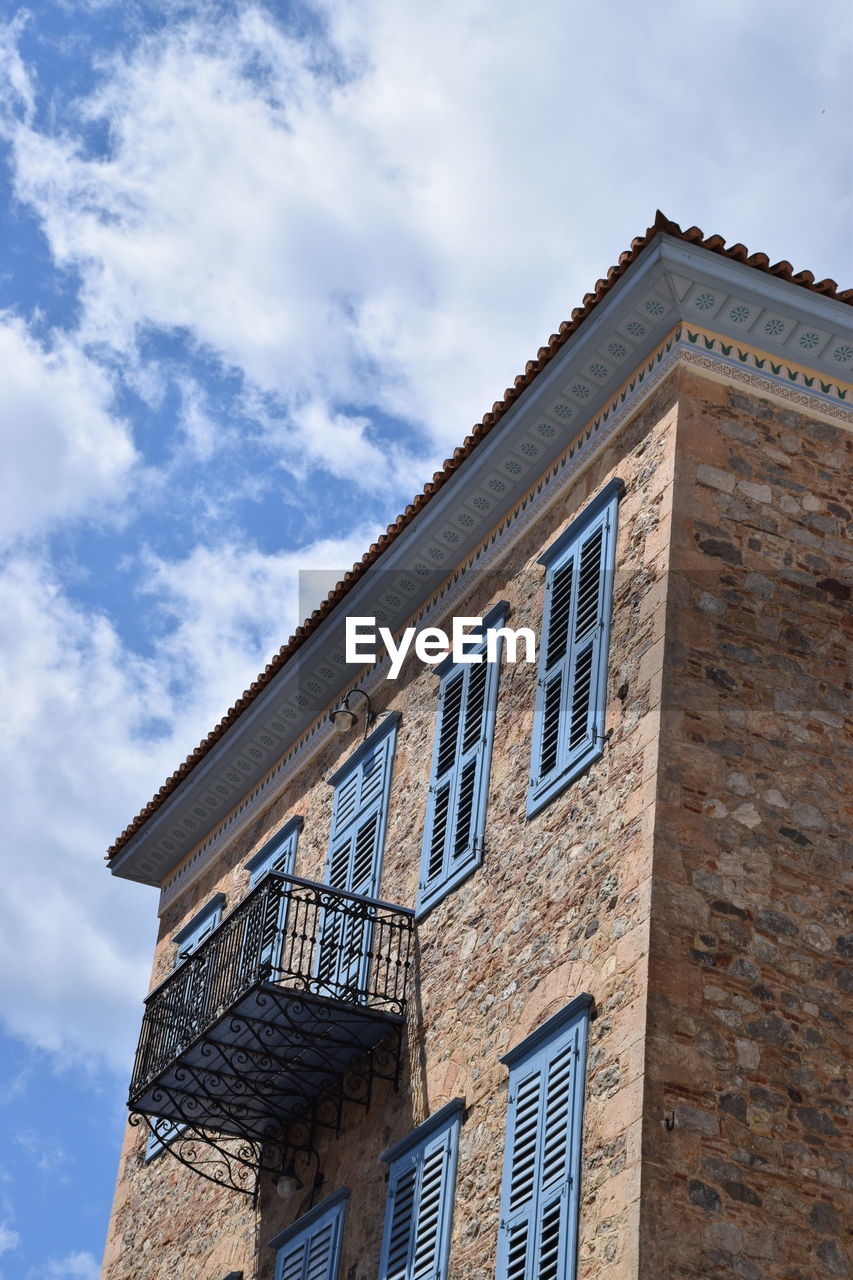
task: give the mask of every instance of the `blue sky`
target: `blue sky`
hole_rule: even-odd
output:
[[[0,926],[0,1280],[93,1280],[101,1253],[123,1121],[123,1104],[155,930],[156,892],[108,877],[104,849],[243,689],[297,623],[299,570],[347,568],[411,497],[660,206],[671,217],[851,285],[853,16],[845,0],[736,2],[581,5],[573,0],[412,0],[270,4],[125,0],[44,0],[28,9],[6,0],[0,6],[0,408],[4,466],[0,524],[0,683],[6,726],[1,742],[6,864]]]

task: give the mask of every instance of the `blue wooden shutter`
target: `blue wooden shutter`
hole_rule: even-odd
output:
[[[177,947],[174,964],[176,968],[192,954],[219,924],[225,899],[223,894],[218,893],[173,937]]]
[[[325,882],[335,888],[370,897],[377,895],[386,823],[393,755],[399,716],[389,716],[331,780],[335,788],[331,829]],[[318,959],[318,978],[335,994],[357,993],[366,987],[370,940],[370,926],[343,911],[327,912],[323,926]]]
[[[390,1177],[389,1183],[385,1238],[383,1246],[383,1257],[380,1269],[380,1280],[403,1280],[409,1269],[412,1247],[413,1228],[416,1210],[417,1169],[414,1164]]]
[[[270,1243],[277,1249],[275,1280],[336,1280],[339,1269],[344,1217],[347,1192],[336,1193],[332,1203],[327,1202],[309,1213],[303,1225],[299,1220]]]
[[[289,875],[293,875],[298,837],[303,825],[303,818],[295,817],[287,822],[283,828],[264,845],[262,849],[245,864],[250,873],[249,890],[253,888],[268,871],[279,871]]]
[[[374,897],[378,883],[396,726],[395,719],[388,728],[381,726],[358,753],[336,784],[327,870],[327,883],[335,887]]]
[[[191,1012],[191,1019],[185,1025],[200,1028],[206,1017],[212,982],[217,971],[219,944],[213,941],[195,966],[187,970],[188,980],[184,986],[183,997],[187,1010]],[[215,930],[220,923],[225,897],[220,892],[176,935],[177,951],[175,964],[177,968],[189,958]]]
[[[498,1255],[498,1280],[572,1280],[575,1274],[583,1083],[582,1079],[588,1016],[588,998],[584,997],[578,1010],[576,1001],[531,1038],[534,1048],[525,1056],[523,1046],[513,1052],[509,1089],[509,1103]]]
[[[328,1222],[282,1252],[276,1280],[332,1280],[333,1273],[332,1268],[335,1251],[335,1222]]]
[[[420,910],[430,906],[480,862],[485,824],[489,774],[495,720],[500,662],[487,663],[485,631],[504,625],[506,605],[502,602],[484,620],[484,636],[479,645],[470,647],[471,656],[482,655],[481,663],[440,666],[441,682],[421,864],[418,904]]]
[[[447,1276],[459,1126],[460,1104],[455,1101],[422,1126],[428,1133],[419,1140],[417,1130],[404,1141],[402,1154],[385,1153],[390,1165],[388,1195],[380,1269],[380,1280],[440,1280]]]
[[[528,802],[528,814],[535,812],[585,767],[601,751],[603,743],[609,625],[615,545],[616,509],[622,481],[614,481],[540,559],[547,565],[544,615],[534,729],[533,767]]]
[[[245,864],[250,873],[249,892],[270,872],[277,871],[293,875],[298,838],[303,825],[302,816],[293,818]],[[254,966],[254,956],[258,956],[261,975],[276,978],[280,969],[283,939],[286,926],[288,899],[284,892],[276,904],[274,899],[269,900],[269,911],[262,927],[259,950],[255,951],[249,938],[246,952]]]

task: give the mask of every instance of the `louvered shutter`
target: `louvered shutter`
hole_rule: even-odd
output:
[[[557,765],[560,754],[566,688],[568,683],[569,651],[568,640],[575,561],[573,554],[566,562],[552,571],[546,583],[548,609],[544,632],[544,673],[540,680],[542,709],[539,730],[539,770],[538,779],[551,773]]]
[[[291,819],[279,833],[257,854],[252,857],[246,865],[250,873],[249,887],[250,891],[268,871],[279,871],[289,875],[293,874],[298,835],[302,825],[302,818]]]
[[[302,818],[290,820],[280,832],[257,854],[246,864],[250,872],[249,887],[250,892],[269,872],[282,872],[289,875],[293,875],[298,836],[302,826]],[[268,901],[269,908],[265,913],[266,918],[262,921],[260,945],[256,953],[252,938],[247,939],[247,950],[250,955],[258,954],[262,975],[276,978],[281,965],[282,947],[286,924],[288,900],[285,891],[279,898],[271,896]]]
[[[498,1262],[498,1280],[572,1280],[575,1274],[575,1252],[580,1162],[580,1124],[582,1104],[581,1074],[586,1032],[586,1010],[544,1047],[536,1051],[528,1061],[522,1061],[511,1072]]]
[[[508,1233],[510,1265],[506,1274],[514,1280],[519,1280],[527,1275],[528,1256],[531,1252],[533,1234],[531,1224],[535,1208],[536,1168],[540,1106],[540,1078],[538,1072],[519,1084],[516,1093],[510,1097],[510,1129],[508,1139],[512,1154],[510,1168],[510,1190],[506,1229]]]
[[[418,904],[421,909],[431,905],[480,861],[484,829],[489,770],[495,717],[499,664],[485,661],[486,638],[470,653],[483,655],[481,663],[453,665],[442,675],[422,854]],[[503,612],[496,618],[489,614],[489,626],[503,625]]]
[[[300,1241],[287,1250],[282,1252],[276,1280],[302,1280],[307,1253],[308,1241]]]
[[[411,1259],[413,1232],[416,1214],[417,1169],[415,1165],[399,1171],[396,1177],[392,1175],[389,1184],[389,1205],[383,1263],[380,1269],[381,1280],[405,1280]]]
[[[334,1223],[328,1223],[289,1249],[284,1251],[277,1280],[331,1280],[334,1237]]]
[[[201,1027],[206,1019],[208,1007],[215,988],[219,964],[220,939],[215,939],[205,950],[204,955],[185,970],[186,977],[183,990],[183,1008],[181,1014],[182,1032],[186,1034]],[[180,968],[216,930],[221,921],[224,895],[218,894],[211,901],[177,936],[177,951],[175,967]]]
[[[310,1221],[300,1231],[298,1222],[286,1232],[286,1241],[278,1247],[275,1275],[275,1280],[336,1280],[338,1273],[345,1201],[341,1200],[318,1217],[314,1214],[310,1215]]]
[[[391,1164],[385,1226],[380,1268],[380,1280],[439,1280],[446,1277],[458,1137],[458,1109],[422,1142],[411,1147]]]
[[[604,504],[596,503],[591,517],[571,527],[569,540],[559,539],[553,557],[547,552],[546,601],[534,730],[534,756],[528,810],[536,810],[536,801],[554,794],[554,783],[564,784],[600,751],[603,740],[606,681],[607,643],[612,582],[617,492],[613,490]]]
[[[217,894],[176,936],[177,951],[175,959],[176,968],[195,951],[220,923],[224,898],[223,894]]]
[[[378,888],[396,724],[394,720],[380,728],[356,755],[350,768],[337,775],[326,876],[326,881],[331,887],[374,898]],[[367,985],[371,927],[343,906],[328,909],[323,920],[318,958],[318,980],[330,993],[357,998]]]

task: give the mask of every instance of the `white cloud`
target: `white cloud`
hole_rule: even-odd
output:
[[[7,1223],[0,1223],[0,1255],[7,1252],[17,1249],[20,1245],[20,1237],[18,1233],[10,1228]]]
[[[165,628],[157,650],[163,672],[192,690],[193,719],[209,728],[256,676],[259,669],[291,634],[296,619],[303,620],[305,601],[299,599],[300,573],[331,570],[327,580],[338,580],[377,535],[375,527],[364,525],[353,530],[345,539],[321,539],[302,549],[270,554],[233,543],[196,546],[186,558],[173,562],[148,554],[140,590],[153,597],[155,611]],[[186,750],[196,745],[199,734]]]
[[[182,398],[180,420],[187,452],[192,457],[201,462],[209,461],[215,454],[218,442],[224,432],[206,406],[203,393],[197,383],[184,379],[181,385]]]
[[[148,556],[144,590],[162,625],[150,656],[143,658],[124,645],[107,616],[70,600],[47,562],[31,556],[11,558],[0,572],[0,696],[6,730],[0,737],[0,772],[4,789],[4,846],[8,863],[0,905],[0,1004],[7,1027],[24,1040],[52,1052],[64,1064],[105,1064],[126,1074],[138,1030],[155,928],[156,894],[108,875],[102,852],[152,793],[256,675],[296,624],[299,569],[349,566],[376,531],[364,527],[346,540],[316,542],[304,550],[267,556],[248,546],[198,547],[183,560],[171,562]]]
[[[13,21],[0,25],[0,103],[6,111],[14,112],[22,108],[24,119],[30,119],[35,108],[35,98],[31,79],[18,47],[18,43],[27,22],[27,13],[19,13]]]
[[[290,429],[275,441],[289,459],[304,456],[357,480],[376,450],[365,424],[372,406],[428,426],[436,453],[457,441],[660,204],[671,216],[752,241],[752,246],[828,271],[850,210],[850,173],[820,115],[844,118],[851,19],[844,6],[832,2],[809,14],[789,7],[781,30],[776,6],[726,3],[711,14],[670,3],[639,28],[627,2],[587,8],[474,0],[351,5],[332,0],[322,6],[328,35],[294,39],[259,7],[245,6],[233,21],[200,16],[148,40],[112,65],[99,92],[81,105],[82,115],[110,123],[110,156],[87,157],[74,133],[48,135],[22,123],[14,128],[18,192],[39,212],[56,260],[83,273],[83,332],[131,352],[139,326],[184,327],[198,344],[285,401]],[[814,220],[814,191],[782,181],[794,145],[825,184],[828,219]],[[678,164],[686,122],[703,119],[703,165]],[[787,73],[797,92],[766,97],[771,58],[774,78]],[[785,201],[767,199],[784,186]],[[801,59],[804,40],[815,57]]]
[[[19,557],[5,566],[0,578],[0,688],[8,730],[0,739],[0,760],[5,792],[7,883],[0,907],[0,1001],[8,1027],[26,1040],[75,1059],[106,1056],[112,1065],[125,1064],[134,1032],[128,994],[143,988],[153,930],[149,911],[110,884],[100,862],[107,830],[121,828],[147,774],[144,744],[133,737],[154,701],[155,671],[123,650],[107,618],[73,606],[43,562]],[[167,754],[150,745],[147,751],[160,771],[166,766]]]
[[[301,441],[302,457],[294,456],[290,469],[297,477],[306,471],[306,457],[320,464],[334,476],[356,483],[360,488],[372,491],[407,492],[412,485],[412,455],[399,447],[370,439],[371,420],[368,416],[347,414],[334,411],[329,404],[317,399],[312,399],[294,409],[286,432]],[[270,423],[267,428],[271,437],[278,440],[284,450],[292,454],[294,446]]]
[[[47,1137],[31,1128],[26,1128],[14,1134],[14,1141],[23,1151],[28,1159],[40,1173],[55,1175],[59,1174],[63,1166],[69,1164],[69,1157],[56,1140],[54,1134]]]
[[[70,1253],[61,1259],[49,1261],[45,1267],[31,1274],[31,1280],[98,1280],[100,1273],[100,1267],[97,1261],[89,1252],[80,1251]]]
[[[0,417],[3,453],[4,495],[0,510],[0,543],[37,534],[60,523],[89,516],[96,507],[103,514],[119,511],[135,455],[127,426],[110,412],[113,390],[109,376],[64,335],[55,334],[49,347],[36,340],[20,318],[0,314]]]

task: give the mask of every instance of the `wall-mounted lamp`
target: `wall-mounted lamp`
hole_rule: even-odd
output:
[[[275,1180],[275,1189],[280,1199],[287,1199],[303,1188],[305,1184],[295,1172],[295,1158],[292,1153],[290,1158]]]
[[[371,725],[377,719],[369,696],[362,688],[356,687],[349,691],[338,706],[331,710],[328,717],[337,733],[345,734],[355,727],[359,719],[359,714],[352,708],[351,701],[356,695],[365,700],[365,738]]]

